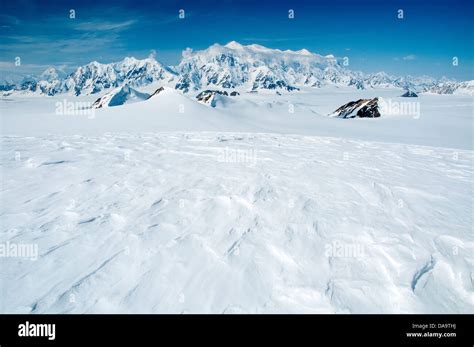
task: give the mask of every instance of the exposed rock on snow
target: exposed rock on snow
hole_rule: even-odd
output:
[[[381,116],[381,108],[379,104],[379,98],[376,98],[370,99],[360,99],[356,101],[352,101],[347,103],[339,108],[329,115],[330,117],[349,118],[353,118],[357,117],[362,118],[377,118]]]
[[[226,91],[212,90],[205,90],[197,95],[196,98],[199,102],[215,107],[216,105],[216,98],[219,96],[228,96],[228,94]]]
[[[139,102],[147,99],[151,96],[149,94],[140,92],[132,88],[127,85],[116,89],[115,89],[99,98],[93,103],[92,108],[98,108],[118,106],[128,103]]]
[[[418,97],[418,96],[415,92],[408,90],[402,95],[400,96],[403,97]]]
[[[149,99],[159,94],[165,90],[165,88],[164,87],[160,87],[158,88],[151,94],[150,95],[148,98]]]

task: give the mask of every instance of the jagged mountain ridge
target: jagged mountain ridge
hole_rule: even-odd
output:
[[[185,92],[196,91],[209,87],[216,88],[233,88],[244,86],[249,90],[268,89],[278,89],[295,90],[299,86],[312,86],[319,87],[325,84],[357,85],[357,74],[342,67],[332,55],[323,56],[304,50],[296,51],[271,49],[258,45],[251,45],[245,46],[233,41],[224,46],[215,44],[204,50],[194,52],[190,50],[183,51],[183,58],[181,62],[175,69],[180,77],[175,88]]]
[[[140,60],[132,57],[127,57],[123,61],[107,64],[102,64],[95,61],[79,67],[72,73],[63,79],[59,78],[54,68],[47,69],[42,75],[47,77],[37,81],[31,78],[25,80],[15,89],[49,95],[54,95],[58,93],[67,93],[75,95],[84,95],[95,94],[108,89],[120,87],[126,85],[137,87],[149,84],[157,81],[168,82],[172,82],[176,75],[168,68],[163,66],[152,57]]]
[[[437,94],[455,94],[474,95],[474,81],[452,82],[454,81],[444,81],[435,84],[429,88],[427,88],[426,92]]]
[[[359,89],[391,87],[442,94],[451,94],[461,92],[474,94],[473,81],[459,82],[447,80],[437,80],[429,76],[415,77],[410,76],[400,77],[391,76],[383,72],[368,74],[349,70],[340,64],[333,55],[322,56],[304,49],[297,51],[272,49],[253,44],[245,46],[233,41],[225,45],[215,44],[206,49],[194,52],[190,49],[184,50],[181,62],[175,67],[166,67],[151,57],[142,60],[127,56],[123,61],[107,64],[102,64],[95,61],[79,67],[68,76],[62,76],[53,68],[49,68],[37,79],[29,77],[17,85],[10,84],[1,86],[0,90],[17,90],[48,95],[67,93],[75,95],[89,95],[125,85],[138,87],[155,82],[163,82],[185,93],[198,92],[209,88],[218,89],[244,88],[249,91],[267,90],[294,91],[301,87],[350,86]]]

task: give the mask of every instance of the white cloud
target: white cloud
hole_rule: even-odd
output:
[[[155,59],[157,54],[156,50],[153,49],[150,51],[149,58],[151,58]]]
[[[116,22],[92,21],[79,23],[75,28],[76,30],[85,31],[119,31],[126,30],[137,22],[136,20],[126,20],[128,21]]]
[[[402,58],[404,61],[411,61],[416,59],[416,56],[412,54],[405,56]]]
[[[98,35],[85,33],[81,35],[69,38],[65,38],[51,37],[46,35],[30,36],[19,35],[5,36],[4,39],[7,39],[13,43],[7,43],[0,47],[0,52],[15,56],[27,56],[29,52],[34,52],[37,54],[41,54],[54,52],[56,53],[82,54],[85,52],[97,50],[97,47],[103,47],[114,42],[118,39],[116,34],[96,36]]]

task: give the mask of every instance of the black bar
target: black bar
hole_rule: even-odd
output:
[[[473,346],[473,315],[244,315],[136,315],[132,314],[120,315],[0,315],[0,347],[24,345],[42,345],[67,346],[80,344],[89,346],[93,343],[146,345],[154,341],[154,345],[169,345],[167,341],[182,342],[215,342],[221,344],[238,342],[248,344],[257,340],[264,342],[287,343],[293,346],[301,344],[326,346],[331,343],[369,346],[405,345]],[[26,321],[30,329],[32,324],[55,324],[54,340],[44,336],[19,336],[20,324],[26,327]],[[407,336],[407,333],[421,333],[422,336]]]

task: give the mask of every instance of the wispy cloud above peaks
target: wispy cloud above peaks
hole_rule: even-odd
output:
[[[80,23],[73,27],[75,30],[84,31],[122,31],[128,29],[132,26],[137,23],[137,20],[131,20],[112,22],[103,21],[103,19],[96,19],[92,21],[84,22]]]
[[[369,72],[379,70],[384,70],[394,74],[417,74],[444,75],[464,79],[472,79],[472,36],[468,35],[474,3],[466,0],[435,1],[429,7],[415,1],[402,4],[408,18],[399,20],[391,0],[378,2],[376,6],[364,6],[365,0],[354,2],[344,0],[345,11],[340,11],[340,6],[311,0],[278,2],[273,5],[268,2],[251,2],[250,6],[244,1],[165,1],[115,0],[111,2],[97,0],[68,3],[51,1],[28,0],[23,7],[12,1],[3,1],[0,17],[0,54],[3,60],[12,60],[18,56],[36,64],[54,64],[61,61],[76,61],[78,66],[92,60],[115,61],[130,55],[146,57],[153,48],[158,52],[158,59],[168,65],[177,64],[186,46],[201,51],[216,42],[226,43],[235,40],[245,46],[260,44],[284,51],[288,50],[297,51],[303,48],[325,56],[331,54],[337,57],[347,57],[351,69]],[[294,9],[296,15],[291,20],[288,16],[288,8]],[[456,56],[461,63],[454,68],[452,58]],[[75,9],[75,18],[70,18],[70,9]],[[369,24],[360,27],[361,22]]]
[[[393,60],[398,62],[403,61],[412,61],[417,60],[417,56],[413,54],[410,54],[405,56],[399,57],[398,56],[393,58]]]
[[[412,61],[416,59],[416,56],[412,54],[405,56],[402,58],[402,60],[407,61]]]

